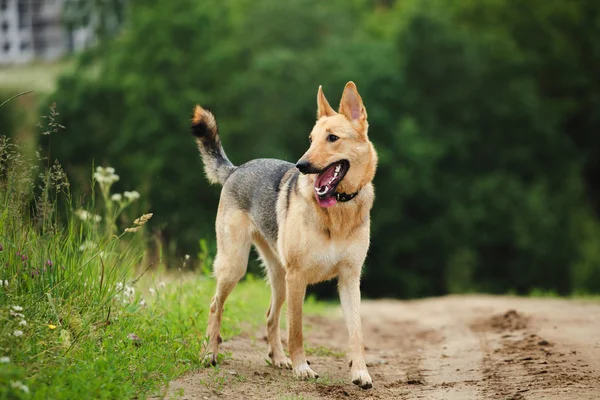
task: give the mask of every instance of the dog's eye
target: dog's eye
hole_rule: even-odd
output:
[[[330,142],[334,142],[338,140],[339,138],[338,136],[331,134],[329,136],[328,134],[327,140]]]

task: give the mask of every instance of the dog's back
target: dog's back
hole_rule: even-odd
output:
[[[230,175],[224,184],[221,196],[222,201],[234,202],[236,207],[248,213],[262,236],[274,246],[277,241],[278,231],[276,208],[277,198],[282,187],[292,175],[298,174],[294,164],[285,161],[273,159],[255,159],[240,166]]]
[[[213,115],[208,111],[197,105],[192,118],[192,132],[195,138],[203,160],[207,177],[211,183],[219,183],[224,186],[221,195],[221,202],[225,202],[231,207],[247,212],[262,236],[275,247],[278,234],[276,207],[277,199],[280,189],[288,178],[298,173],[294,164],[285,161],[273,159],[256,159],[235,167],[230,161],[224,151],[219,137],[217,125]]]

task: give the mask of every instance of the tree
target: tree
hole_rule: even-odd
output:
[[[219,189],[209,187],[202,175],[202,166],[188,131],[188,115],[196,102],[215,112],[226,152],[236,165],[256,157],[274,157],[296,161],[307,147],[307,137],[314,122],[316,88],[322,84],[332,105],[347,80],[356,81],[369,113],[370,135],[378,150],[380,162],[375,180],[377,196],[373,213],[372,246],[362,286],[366,295],[408,297],[470,290],[526,292],[536,287],[565,293],[575,289],[600,290],[600,254],[594,250],[600,234],[594,197],[597,135],[598,70],[594,38],[598,28],[595,5],[590,1],[575,2],[535,1],[517,6],[506,0],[467,1],[409,0],[394,3],[302,0],[251,2],[247,0],[197,2],[190,0],[132,2],[126,29],[98,59],[85,58],[74,76],[64,76],[54,97],[71,136],[60,145],[61,160],[71,160],[71,173],[91,162],[114,164],[125,178],[140,188],[166,240],[180,253],[195,253],[198,238],[212,238]]]

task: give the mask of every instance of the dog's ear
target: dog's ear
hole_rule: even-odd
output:
[[[317,103],[318,107],[317,114],[317,120],[325,116],[333,116],[337,114],[333,108],[331,107],[324,94],[321,86],[319,86],[317,97]]]
[[[339,113],[343,114],[359,131],[363,131],[366,127],[367,113],[363,103],[362,99],[357,90],[355,83],[351,81],[346,84],[339,107]]]

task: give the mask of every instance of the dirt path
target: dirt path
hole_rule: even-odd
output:
[[[370,370],[375,386],[366,392],[349,383],[349,370],[345,356],[347,335],[341,312],[329,317],[305,317],[305,339],[312,368],[322,376],[317,382],[303,382],[293,379],[291,371],[280,371],[266,364],[267,345],[262,332],[256,333],[255,339],[247,335],[226,340],[222,348],[232,354],[217,370],[209,369],[200,371],[172,382],[168,392],[171,398],[183,393],[185,399],[445,399],[600,399],[600,302],[549,299],[478,296],[454,296],[414,301],[367,301],[363,303],[363,326]]]

